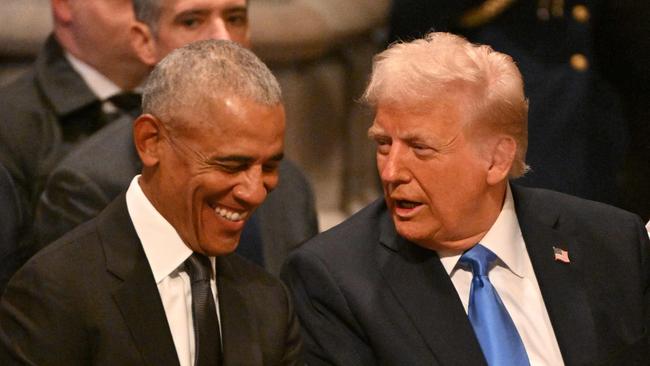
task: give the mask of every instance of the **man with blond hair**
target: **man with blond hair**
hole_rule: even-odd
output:
[[[508,181],[526,173],[527,107],[522,78],[511,57],[447,33],[430,33],[423,39],[393,45],[375,58],[372,76],[363,98],[377,111],[368,135],[376,142],[377,165],[385,196],[337,227],[311,240],[291,255],[283,270],[283,277],[292,290],[307,347],[307,362],[311,365],[559,365],[614,364],[637,365],[647,364],[650,294],[650,243],[638,216],[613,207],[546,190],[519,187]]]

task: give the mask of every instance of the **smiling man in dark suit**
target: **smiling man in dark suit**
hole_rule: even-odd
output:
[[[650,292],[650,243],[639,218],[620,209],[546,190],[525,188],[509,184],[508,180],[526,173],[527,105],[520,73],[510,57],[448,33],[432,33],[423,39],[395,44],[375,58],[372,76],[364,97],[377,111],[368,135],[377,143],[377,164],[385,195],[339,226],[309,241],[290,256],[282,274],[292,291],[302,326],[310,365],[590,365],[598,364],[647,365]]]
[[[295,365],[300,361],[301,343],[298,325],[287,290],[278,279],[233,253],[245,223],[278,183],[278,171],[283,152],[285,117],[279,85],[267,67],[249,51],[232,42],[211,40],[194,43],[174,51],[155,67],[143,90],[143,113],[134,123],[134,142],[143,167],[124,194],[119,195],[102,213],[38,253],[12,278],[0,304],[0,363],[52,365]]]

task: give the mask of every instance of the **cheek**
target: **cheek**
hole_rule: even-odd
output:
[[[163,58],[169,53],[175,49],[183,46],[192,40],[186,40],[183,34],[183,29],[176,29],[172,27],[168,27],[165,29],[160,29],[158,32],[158,38],[154,41],[159,55]]]

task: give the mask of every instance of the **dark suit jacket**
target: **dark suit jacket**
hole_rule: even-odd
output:
[[[459,297],[436,253],[409,242],[398,235],[383,200],[379,200],[337,227],[316,237],[291,254],[283,271],[283,278],[292,291],[307,350],[307,362],[311,365],[484,365],[485,361]],[[590,365],[610,363],[617,365],[647,365],[650,299],[650,242],[639,217],[609,206],[549,191],[512,186],[516,211],[527,249],[566,365]],[[571,264],[554,261],[553,246],[567,249]]]
[[[127,212],[125,195],[121,194],[95,219],[78,228],[39,253],[17,272],[10,282],[0,304],[0,364],[77,365],[178,365],[178,359],[157,287],[140,242]],[[282,283],[258,267],[234,254],[217,258],[217,280],[225,365],[295,365],[300,359],[301,343],[298,325],[287,291]]]
[[[14,185],[13,181],[4,166],[0,162],[0,295],[10,277],[18,268],[21,263],[19,252],[19,236],[24,224],[24,214],[19,203],[19,198]]]
[[[0,156],[0,160],[9,171],[18,189],[22,203],[30,217],[50,171],[74,145],[103,126],[101,103],[66,59],[63,50],[54,37],[50,36],[38,56],[32,69],[12,83],[0,89]]]
[[[121,192],[127,188],[132,178],[141,171],[141,163],[133,144],[132,129],[132,119],[123,118],[114,122],[94,135],[72,152],[54,169],[48,181],[36,211],[35,228],[41,246],[49,243],[81,223],[93,217]],[[280,183],[255,213],[259,221],[266,269],[273,274],[279,274],[280,268],[290,251],[318,233],[318,225],[313,194],[305,175],[292,163],[285,159],[280,166]]]

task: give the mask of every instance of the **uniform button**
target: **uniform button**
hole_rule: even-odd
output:
[[[570,62],[571,66],[574,70],[579,71],[585,71],[589,67],[589,63],[587,59],[583,54],[578,53],[571,55]]]
[[[590,16],[590,13],[588,9],[585,5],[577,5],[573,7],[572,12],[573,18],[577,21],[581,23],[585,23],[589,20]]]

